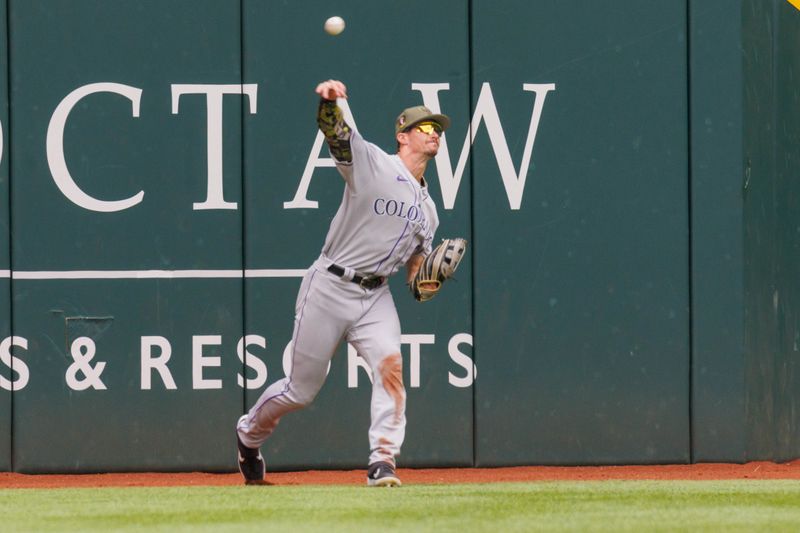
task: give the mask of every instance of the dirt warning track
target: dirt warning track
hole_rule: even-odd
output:
[[[656,465],[572,467],[538,466],[491,468],[399,469],[398,474],[405,484],[436,484],[553,481],[567,480],[580,481],[619,480],[711,480],[734,479],[800,479],[800,459],[788,463],[754,462],[743,464],[707,463],[688,465]],[[123,473],[67,475],[0,473],[0,488],[137,487],[192,486],[221,486],[240,485],[242,481],[239,474],[194,473]],[[335,471],[269,472],[266,479],[273,485],[362,485],[365,481],[365,470]]]

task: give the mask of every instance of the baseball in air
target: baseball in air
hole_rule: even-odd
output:
[[[324,24],[324,29],[328,34],[333,35],[338,35],[344,30],[345,26],[345,22],[340,16],[334,16],[327,19]]]

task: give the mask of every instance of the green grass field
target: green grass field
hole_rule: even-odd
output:
[[[0,489],[0,531],[132,531],[137,530],[190,531],[459,531],[617,531],[797,531],[800,527],[800,481],[775,481],[736,480],[703,482],[667,481],[560,482],[406,486],[395,490],[345,486],[210,487],[67,489]]]

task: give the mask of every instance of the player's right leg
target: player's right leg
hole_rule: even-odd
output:
[[[248,413],[240,418],[237,424],[237,437],[246,450],[257,451],[272,433],[282,417],[311,403],[325,381],[330,360],[347,326],[346,306],[339,289],[327,272],[321,272],[312,267],[304,279],[297,297],[294,330],[291,346],[291,368],[288,376],[272,384],[264,391]],[[246,467],[241,470],[247,481]],[[256,463],[255,458],[248,463]]]

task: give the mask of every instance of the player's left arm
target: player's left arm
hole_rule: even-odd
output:
[[[405,265],[406,267],[406,284],[411,285],[415,278],[425,257],[423,253],[418,253],[411,256]]]

